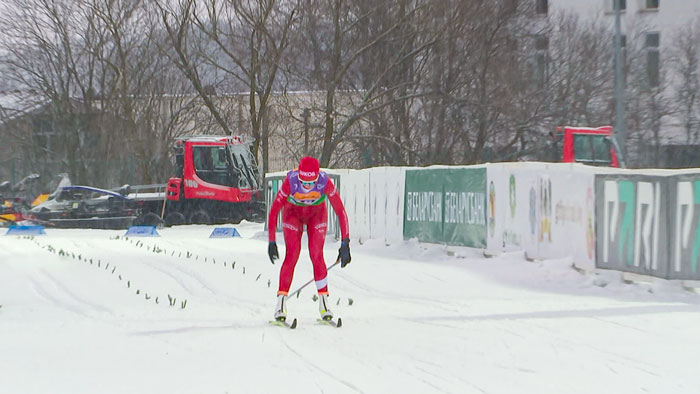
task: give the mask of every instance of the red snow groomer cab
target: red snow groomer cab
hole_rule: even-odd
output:
[[[611,126],[604,126],[596,128],[563,126],[565,127],[557,127],[555,135],[555,148],[557,152],[561,152],[560,162],[577,162],[585,164],[597,166],[620,167],[620,161],[617,154],[618,150],[614,138],[613,131]]]
[[[177,176],[169,179],[167,186],[167,201],[165,209],[165,222],[169,225],[192,223],[204,224],[233,222],[237,223],[244,219],[255,221],[264,220],[265,207],[262,198],[260,172],[250,149],[250,145],[237,136],[196,136],[176,139],[174,146]]]

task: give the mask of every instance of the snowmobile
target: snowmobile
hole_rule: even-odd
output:
[[[39,174],[34,173],[25,177],[13,185],[10,181],[3,181],[0,185],[0,226],[13,225],[26,219],[26,213],[30,208],[32,199],[30,190],[33,183],[40,178]]]

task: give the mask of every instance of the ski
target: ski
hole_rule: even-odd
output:
[[[295,317],[291,323],[290,323],[285,320],[273,320],[269,321],[270,324],[275,326],[284,327],[291,329],[295,329],[297,326],[297,320]]]
[[[317,322],[322,325],[332,326],[330,327],[338,328],[342,327],[342,319],[338,317],[336,321],[335,321],[331,319],[326,320],[322,319],[317,319]]]

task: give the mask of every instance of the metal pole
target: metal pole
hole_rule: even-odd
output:
[[[626,157],[626,131],[624,111],[624,84],[621,47],[622,46],[621,27],[621,17],[620,0],[615,0],[615,38],[614,47],[615,69],[615,116],[615,132],[620,150],[619,155],[622,162]]]
[[[164,218],[164,214],[166,207],[168,190],[167,192],[167,184],[166,184],[164,192],[164,195],[162,209],[160,217],[162,223]]]
[[[307,107],[303,110],[304,132],[304,155],[308,155],[310,154],[309,149],[309,123],[310,111]]]

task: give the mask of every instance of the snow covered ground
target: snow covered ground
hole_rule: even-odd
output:
[[[574,393],[697,393],[700,387],[700,370],[697,363],[700,346],[700,296],[668,283],[623,284],[614,272],[585,276],[570,268],[570,261],[527,262],[519,252],[485,260],[475,250],[429,245],[410,242],[387,246],[377,240],[351,244],[353,261],[346,269],[335,268],[328,273],[335,314],[345,320],[340,330],[315,324],[318,313],[312,284],[288,304],[289,313],[300,321],[296,331],[268,325],[275,303],[279,265],[269,264],[266,240],[261,224],[243,223],[237,227],[244,238],[208,239],[214,226],[186,226],[159,230],[161,238],[123,238],[124,231],[47,229],[48,235],[33,237],[0,236],[0,391],[4,393]],[[311,279],[311,263],[303,250],[292,289]],[[326,260],[334,262],[339,243],[328,238]]]

